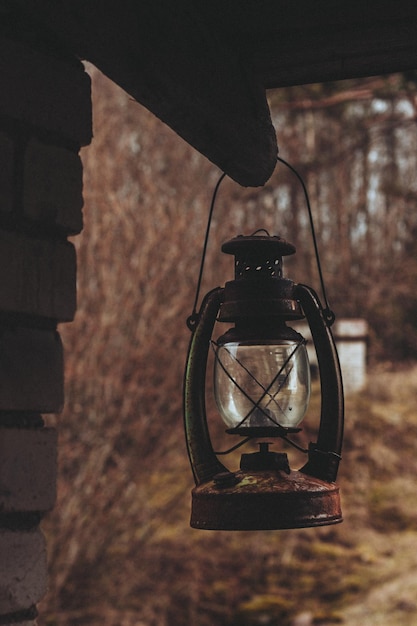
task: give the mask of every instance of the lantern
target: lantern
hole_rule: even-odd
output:
[[[218,530],[258,530],[296,528],[333,524],[342,521],[339,490],[335,483],[341,452],[343,432],[343,395],[339,361],[328,321],[314,290],[283,277],[282,257],[295,253],[294,246],[280,237],[261,232],[248,236],[239,236],[225,243],[221,251],[235,256],[235,277],[222,288],[216,288],[205,296],[194,325],[187,362],[184,386],[184,412],[187,447],[196,485],[192,492],[191,527]],[[291,470],[286,453],[270,450],[271,443],[284,439],[299,431],[310,398],[310,370],[304,338],[287,323],[305,317],[308,322],[316,349],[320,375],[321,397],[321,413],[317,441],[309,444],[307,463],[298,470]],[[227,433],[259,442],[259,451],[242,455],[239,469],[230,470],[220,461],[212,446],[206,417],[205,390],[207,363],[210,346],[214,349],[214,390],[216,403]],[[216,320],[234,325],[216,339],[211,339]]]

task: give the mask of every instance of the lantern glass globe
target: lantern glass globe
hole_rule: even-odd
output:
[[[259,342],[252,341],[227,342],[217,347],[214,368],[214,390],[217,407],[224,422],[229,429],[276,427],[295,428],[300,424],[306,412],[310,395],[310,368],[305,343],[288,340],[279,340]]]

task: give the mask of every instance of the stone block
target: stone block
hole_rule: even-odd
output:
[[[13,189],[14,157],[14,143],[10,137],[5,133],[0,131],[0,213],[9,213],[12,211],[14,202]]]
[[[44,536],[39,529],[23,532],[0,529],[0,614],[7,614],[28,609],[37,604],[46,592],[47,582],[47,571],[46,550]]]
[[[75,315],[76,303],[76,260],[74,247],[71,243],[59,240],[53,241],[32,238],[19,233],[0,231],[0,311],[19,313],[50,318],[60,321],[71,321]]]
[[[45,144],[33,138],[26,148],[23,184],[23,201],[24,213],[32,219],[50,223],[62,228],[69,234],[79,233],[82,229],[82,208],[83,204],[82,191],[82,165],[79,155],[66,149]]]
[[[0,513],[33,512],[45,512],[51,510],[55,504],[56,490],[57,456],[57,437],[56,430],[52,428],[28,429],[0,428]]]
[[[2,86],[2,96],[0,100],[0,114],[58,134],[79,145],[88,145],[92,137],[91,87],[91,82],[81,63],[76,58],[64,60],[44,54],[20,42],[0,38],[0,82]]]
[[[0,411],[34,411],[42,413],[59,412],[62,408],[64,400],[64,376],[62,344],[58,332],[24,328],[10,329],[6,328],[0,329]]]

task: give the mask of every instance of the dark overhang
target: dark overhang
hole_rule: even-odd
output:
[[[272,125],[266,98],[266,89],[306,83],[331,81],[412,70],[417,66],[417,5],[406,0],[391,2],[371,0],[220,0],[208,1],[178,0],[15,0],[8,10],[32,25],[36,31],[80,57],[90,61],[240,184],[250,186],[262,185],[268,180],[275,166],[277,153],[275,130]]]

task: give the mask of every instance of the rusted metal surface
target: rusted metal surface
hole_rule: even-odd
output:
[[[322,526],[342,522],[342,514],[338,486],[293,470],[288,474],[284,471],[271,471],[249,472],[239,471],[231,474],[235,477],[235,481],[210,481],[195,488],[192,493],[192,503],[191,524],[193,528],[212,530],[273,530]]]

